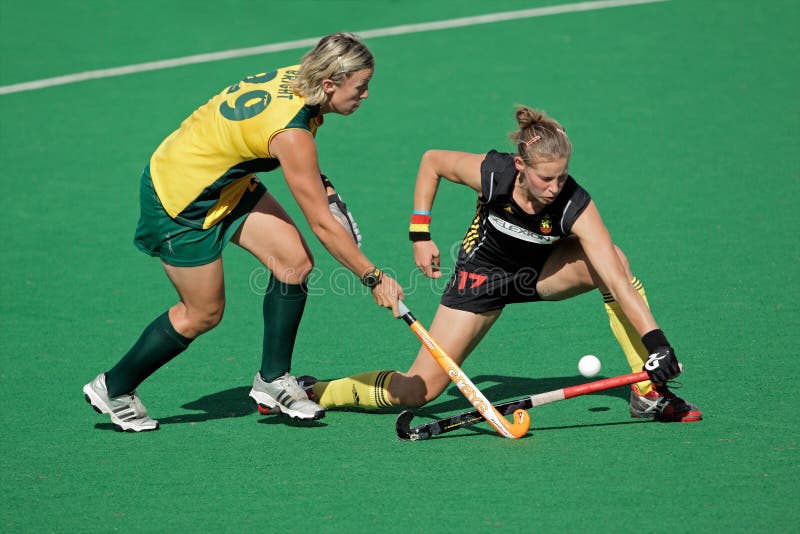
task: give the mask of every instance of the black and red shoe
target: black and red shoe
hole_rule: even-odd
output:
[[[635,385],[632,385],[632,389],[629,407],[631,416],[635,418],[650,418],[662,422],[697,422],[702,420],[702,414],[697,406],[682,399],[674,394],[665,386],[655,387],[645,395],[640,395]]]

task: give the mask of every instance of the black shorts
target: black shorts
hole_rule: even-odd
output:
[[[536,286],[541,272],[541,264],[534,267],[527,267],[514,271],[507,271],[498,267],[486,268],[468,265],[458,265],[442,296],[441,304],[448,307],[469,312],[478,313],[504,308],[507,304],[538,301],[542,300],[536,290]]]

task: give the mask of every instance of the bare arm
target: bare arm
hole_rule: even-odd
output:
[[[275,136],[270,143],[270,152],[280,161],[287,184],[314,234],[335,259],[359,277],[372,269],[375,265],[359,249],[349,234],[335,219],[329,209],[325,190],[321,184],[316,146],[312,135],[304,130],[288,130]],[[403,297],[402,290],[396,282],[388,276],[384,276],[384,281],[373,289],[373,296],[379,305],[392,308],[397,316],[397,299]]]
[[[429,150],[422,156],[417,176],[414,197],[414,211],[431,211],[440,181],[442,177],[454,183],[466,185],[480,194],[481,188],[481,180],[480,167],[485,155],[443,150]],[[440,265],[440,255],[437,247],[433,241],[418,241],[413,244],[415,263],[429,278],[441,278]]]
[[[647,305],[641,295],[636,291],[628,278],[624,267],[615,250],[609,233],[593,201],[592,201],[573,225],[572,231],[578,238],[592,266],[608,289],[640,336],[642,336],[658,327]]]
[[[643,364],[653,384],[662,385],[680,374],[680,366],[673,350],[663,333],[658,327],[646,303],[630,282],[620,259],[615,250],[609,234],[594,203],[590,202],[573,226],[573,232],[577,235],[591,265],[620,306],[622,311],[642,338],[643,343],[649,354],[648,360]]]
[[[481,188],[480,166],[486,155],[444,150],[428,150],[422,157],[417,176],[414,197],[414,209],[429,211],[432,207],[439,183],[442,177],[452,182],[466,185],[480,194]]]

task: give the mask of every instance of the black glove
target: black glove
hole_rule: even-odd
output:
[[[663,385],[669,380],[679,375],[681,371],[677,357],[662,331],[659,328],[646,334],[642,337],[642,341],[649,354],[649,358],[644,365],[644,369],[648,374],[651,381],[657,385]]]

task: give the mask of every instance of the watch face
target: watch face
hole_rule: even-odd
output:
[[[382,278],[382,272],[376,268],[375,270],[369,273],[365,274],[362,278],[362,283],[369,288],[373,288],[379,284]]]

